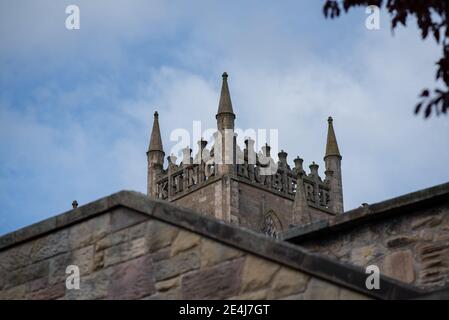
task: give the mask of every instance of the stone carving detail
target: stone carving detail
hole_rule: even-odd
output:
[[[210,164],[205,164],[203,163],[199,164],[181,165],[171,164],[167,170],[163,170],[156,181],[157,195],[159,199],[166,199],[187,192],[194,187],[198,186],[207,181],[209,178],[214,176],[214,166]]]
[[[271,192],[275,193],[294,200],[297,186],[297,177],[299,171],[303,176],[304,188],[307,201],[309,205],[314,206],[320,209],[330,210],[332,201],[330,185],[327,179],[322,180],[318,173],[318,165],[314,163],[310,166],[310,174],[306,174],[302,167],[297,167],[295,159],[295,168],[291,169],[286,160],[287,153],[283,152],[279,153],[280,160],[276,165],[273,159],[269,157],[269,163],[274,164],[275,173],[269,175],[265,174],[266,170],[266,159],[263,164],[260,160],[267,157],[261,152],[257,155],[254,155],[255,161],[248,161],[248,150],[244,148],[244,153],[240,152],[241,158],[232,167],[231,173],[234,177],[266,189]],[[190,192],[194,188],[206,182],[212,177],[217,175],[218,166],[214,164],[213,149],[210,153],[203,145],[203,158],[199,159],[197,154],[195,161],[185,164],[182,161],[178,166],[173,160],[174,156],[168,157],[169,163],[168,168],[162,171],[156,180],[156,193],[159,198],[164,200],[176,196]],[[184,158],[189,160],[188,155]]]
[[[260,176],[258,173],[261,168],[257,165],[251,165],[247,163],[243,164],[237,165],[237,176],[255,184],[257,184],[268,189],[272,192],[278,193],[293,199],[296,192],[297,184],[297,174],[295,169],[292,170],[288,165],[283,168],[280,164],[276,173],[272,175]],[[331,200],[330,193],[330,188],[326,180],[324,182],[318,175],[310,174],[303,177],[306,196],[308,203],[324,209],[329,209]]]
[[[275,213],[273,212],[275,211],[270,210],[269,212],[264,215],[261,228],[261,232],[269,236],[277,239],[282,232],[282,225],[279,219]]]

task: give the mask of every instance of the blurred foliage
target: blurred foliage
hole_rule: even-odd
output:
[[[407,26],[408,18],[415,17],[420,30],[422,39],[426,39],[430,35],[442,49],[442,57],[436,62],[437,68],[435,77],[437,82],[440,80],[444,83],[445,88],[423,89],[419,97],[420,100],[415,107],[415,114],[422,113],[426,119],[433,114],[439,115],[447,113],[449,105],[449,30],[448,26],[449,6],[449,0],[346,0],[326,0],[323,9],[324,14],[326,18],[334,18],[339,17],[343,10],[345,12],[354,7],[361,6],[366,7],[371,5],[375,5],[381,8],[385,7],[391,17],[391,27],[393,31],[399,25]]]

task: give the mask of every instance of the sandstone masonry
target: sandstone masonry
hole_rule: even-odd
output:
[[[298,244],[312,251],[331,257],[340,261],[360,266],[365,266],[373,264],[378,265],[382,273],[392,278],[424,288],[433,288],[444,287],[449,284],[449,183],[427,189],[369,206],[362,207],[346,213],[338,218],[293,229],[282,235],[285,240]]]
[[[421,297],[425,291],[381,277],[381,290],[375,292],[367,290],[364,285],[365,275],[363,270],[311,254],[296,246],[221,222],[215,219],[162,202],[151,200],[147,196],[132,192],[120,192],[37,224],[0,237],[0,299],[7,299],[348,299],[399,298]],[[65,269],[68,264],[78,265],[81,272],[80,290],[68,290],[65,285]]]

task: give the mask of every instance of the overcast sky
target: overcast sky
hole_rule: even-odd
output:
[[[386,13],[382,11],[381,30],[371,32],[365,28],[366,14],[362,8],[335,20],[326,20],[322,13],[322,1],[313,0],[293,1],[124,1],[0,0],[0,235],[70,209],[74,199],[83,204],[123,189],[146,192],[146,153],[154,110],[158,110],[166,150],[176,143],[169,141],[170,131],[179,128],[191,129],[193,120],[202,121],[203,128],[214,127],[222,73],[227,70],[237,126],[243,129],[252,128],[279,129],[279,147],[287,151],[290,163],[298,155],[304,158],[306,167],[313,161],[318,162],[322,174],[328,115],[332,115],[342,157],[345,209],[355,208],[364,202],[372,203],[449,181],[449,119],[445,117],[426,120],[412,115],[418,94],[423,87],[434,85],[435,63],[441,51],[430,41],[422,41],[413,21],[408,29],[398,29],[392,34]],[[81,30],[68,31],[65,27],[65,7],[70,4],[79,5],[81,17]]]

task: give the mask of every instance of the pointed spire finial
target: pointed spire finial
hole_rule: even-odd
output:
[[[325,158],[329,156],[336,156],[341,158],[341,155],[338,146],[333,126],[333,118],[329,115],[328,122],[328,129],[327,138]]]
[[[231,99],[228,85],[227,81],[228,75],[225,71],[222,75],[223,81],[222,85],[220,98],[219,102],[219,106],[217,114],[217,116],[220,114],[234,114],[233,111]]]
[[[156,110],[154,114],[153,126],[150,140],[149,147],[148,151],[159,151],[164,152],[162,142],[160,130],[158,118],[158,113]]]

